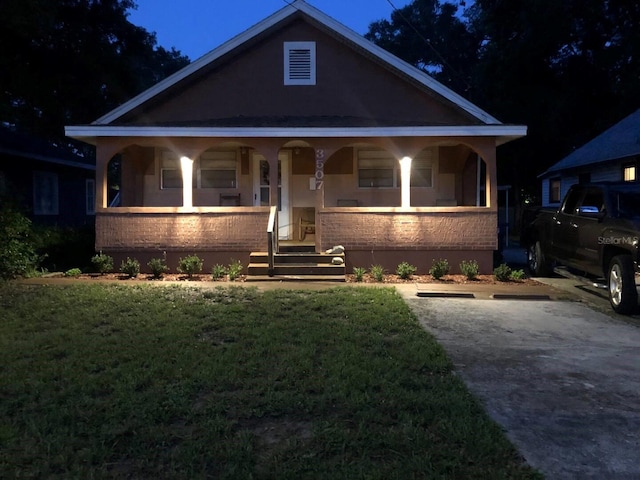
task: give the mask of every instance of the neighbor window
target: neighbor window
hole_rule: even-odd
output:
[[[237,188],[237,159],[236,150],[232,151],[211,151],[203,153],[200,158],[198,172],[198,184],[200,188]]]
[[[284,85],[316,85],[316,46],[315,42],[284,42]]]
[[[398,161],[391,156],[388,152],[381,150],[360,150],[358,153],[358,186],[362,188],[389,187],[397,186],[398,166]]]
[[[636,169],[636,165],[634,164],[628,164],[630,165],[625,165],[623,168],[623,180],[629,182],[635,182],[637,179]]]
[[[559,203],[561,200],[561,178],[549,179],[549,203]]]
[[[33,209],[35,215],[58,215],[59,211],[58,188],[58,178],[57,174],[49,172],[33,172]]]
[[[86,215],[95,215],[95,179],[86,179],[86,185],[85,183],[86,191]]]

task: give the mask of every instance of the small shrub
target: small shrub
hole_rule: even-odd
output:
[[[402,262],[397,266],[396,273],[401,279],[410,279],[417,270],[417,268],[405,261],[406,262]]]
[[[218,264],[214,265],[211,272],[213,280],[217,280],[225,276],[227,272],[226,267],[222,265]]]
[[[370,272],[376,281],[381,282],[384,280],[385,269],[380,265],[372,265],[370,269]]]
[[[163,274],[168,272],[169,268],[166,264],[166,252],[162,258],[152,258],[147,264],[151,271],[153,278],[157,279],[161,278]]]
[[[33,243],[33,239],[32,224],[30,220],[16,209],[6,205],[1,205],[2,199],[0,199],[0,279],[10,279],[26,275],[36,270],[38,262],[38,256]]]
[[[140,272],[140,264],[138,260],[134,258],[134,259],[127,257],[121,264],[120,271],[125,274],[130,278],[136,278]]]
[[[183,258],[179,258],[178,268],[178,272],[186,274],[190,279],[194,274],[201,273],[203,266],[203,260],[194,254]]]
[[[112,257],[101,252],[92,257],[91,261],[94,267],[100,274],[104,274],[113,271],[114,265],[114,261]]]
[[[362,282],[363,280],[364,274],[366,273],[366,269],[362,267],[354,267],[353,269],[353,273],[355,277],[356,282]]]
[[[495,268],[493,273],[496,280],[502,282],[508,282],[510,278],[512,272],[510,267],[507,264],[503,263]]]
[[[70,277],[77,278],[82,274],[82,271],[78,268],[73,268],[64,272],[64,276],[66,277]]]
[[[464,276],[465,275],[468,280],[474,280],[478,276],[479,272],[479,266],[476,260],[472,260],[468,261],[464,260],[459,264],[460,270]]]
[[[435,279],[440,279],[444,276],[448,274],[450,269],[447,259],[441,259],[437,261],[434,259],[432,266],[429,270],[429,274]]]
[[[511,271],[510,276],[509,275],[510,280],[519,281],[524,279],[526,275],[525,274],[524,270],[520,269],[519,270],[515,270]]]
[[[243,267],[242,263],[238,260],[232,260],[227,269],[227,273],[230,281],[235,281],[240,275],[243,269]]]

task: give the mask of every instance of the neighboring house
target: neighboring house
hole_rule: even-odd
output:
[[[56,146],[45,140],[4,128],[0,128],[0,202],[4,199],[21,206],[34,224],[68,227],[94,226],[95,217],[95,164],[65,148]]]
[[[624,181],[635,182],[639,181],[638,168],[640,161],[640,109],[639,109],[592,140],[576,150],[540,175],[542,182],[542,206],[559,206],[566,193],[572,185],[579,183],[610,181]]]
[[[142,263],[165,252],[174,267],[178,257],[194,253],[205,259],[205,265],[227,264],[231,258],[247,263],[251,251],[267,251],[269,222],[277,218],[279,240],[309,243],[319,252],[340,244],[347,250],[347,268],[380,264],[392,272],[401,261],[409,261],[425,273],[434,259],[447,258],[454,269],[462,259],[477,259],[484,273],[492,271],[493,252],[497,247],[497,219],[496,146],[526,135],[526,127],[503,124],[419,70],[388,53],[305,2],[298,0],[89,125],[66,127],[67,135],[97,146],[96,247],[118,258],[135,255]],[[107,208],[107,165],[117,155],[121,162],[122,178],[119,207]]]

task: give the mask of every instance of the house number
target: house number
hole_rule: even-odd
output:
[[[316,186],[316,190],[320,190],[323,186],[324,180],[324,173],[325,153],[323,149],[316,149],[316,169],[315,174]]]

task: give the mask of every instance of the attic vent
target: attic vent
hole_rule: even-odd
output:
[[[284,42],[284,85],[316,85],[316,47],[315,42]]]

